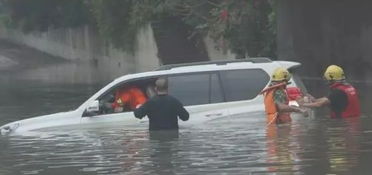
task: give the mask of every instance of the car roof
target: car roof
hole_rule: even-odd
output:
[[[271,59],[263,57],[259,57],[257,58],[240,59],[232,60],[233,59],[225,60],[209,61],[178,64],[163,65],[153,71],[149,71],[140,73],[128,74],[117,78],[114,82],[120,81],[124,81],[129,79],[133,79],[149,77],[175,74],[184,73],[202,72],[213,71],[225,70],[234,69],[252,69],[257,68],[264,69],[269,75],[272,72],[267,69],[274,69],[278,67],[283,67],[288,69],[293,67],[297,67],[301,65],[301,64],[297,62],[287,61],[272,61]]]
[[[272,61],[271,59],[264,57],[257,57],[257,58],[239,59],[234,59],[236,60],[231,59],[221,60],[212,61],[196,62],[190,63],[174,64],[164,65],[160,67],[157,69],[155,70],[168,70],[173,68],[182,67],[198,66],[203,65],[208,65],[212,64],[219,65],[225,65],[231,63],[235,63],[240,62],[240,63],[244,62],[259,63],[271,63]]]
[[[253,59],[233,60],[214,61],[206,62],[200,62],[167,66],[165,69],[164,66],[157,69],[157,70],[139,73],[129,74],[120,77],[116,79],[107,85],[90,98],[95,99],[100,95],[109,89],[123,82],[141,79],[155,77],[186,73],[208,72],[213,71],[231,70],[250,69],[263,69],[266,73],[270,75],[275,69],[279,67],[283,67],[288,69],[300,66],[301,64],[297,62],[287,61],[272,61],[269,59],[264,60],[260,58],[255,61],[249,61]],[[256,61],[261,60],[263,61]]]

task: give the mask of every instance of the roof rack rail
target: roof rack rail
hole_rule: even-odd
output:
[[[272,60],[268,58],[264,57],[257,57],[255,58],[250,58],[231,60],[223,60],[211,61],[195,62],[189,63],[173,64],[165,65],[158,67],[160,68],[155,69],[155,71],[165,70],[169,70],[173,68],[190,66],[205,65],[212,64],[221,65],[225,65],[229,63],[247,62],[256,63],[268,63],[272,62]]]

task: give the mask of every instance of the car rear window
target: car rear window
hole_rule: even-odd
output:
[[[171,76],[168,78],[169,94],[170,94],[178,99],[185,105],[197,105],[213,103],[225,102],[254,99],[267,84],[270,78],[266,72],[260,69],[246,69],[244,70],[232,70],[215,72],[203,73],[186,74]]]
[[[244,70],[236,70],[226,71],[220,72],[222,82],[226,98],[226,101],[232,101],[247,100],[255,98],[260,92],[268,83],[270,79],[269,75],[264,71],[260,69],[248,69]]]
[[[217,74],[213,73],[200,73],[198,74],[188,74],[182,75],[172,76],[168,78],[169,94],[170,94],[178,99],[185,105],[195,105],[213,103],[223,102],[223,96],[222,89],[218,80]]]

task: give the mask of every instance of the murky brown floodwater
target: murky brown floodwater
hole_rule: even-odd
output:
[[[333,119],[320,115],[313,118],[307,118],[299,119],[288,125],[266,127],[263,120],[254,122],[248,118],[263,116],[238,116],[209,123],[191,128],[182,128],[179,133],[154,133],[150,135],[146,128],[122,128],[115,125],[111,128],[59,130],[46,132],[37,135],[0,137],[0,175],[37,174],[69,175],[96,174],[108,175],[117,174],[308,174],[312,175],[325,174],[371,174],[372,170],[372,118],[364,116],[359,119],[347,120]],[[35,72],[30,70],[16,74],[0,75],[0,125],[13,121],[33,116],[69,110],[76,107],[103,85],[97,82],[80,84],[72,83],[65,81],[52,81]],[[367,95],[363,95],[363,103],[368,104]],[[67,65],[63,65],[67,73],[72,74]],[[357,86],[368,89],[369,85],[360,84]]]

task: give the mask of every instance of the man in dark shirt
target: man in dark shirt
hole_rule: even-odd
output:
[[[336,115],[334,116],[340,117],[342,112],[345,111],[346,108],[348,104],[348,98],[346,93],[341,90],[337,89],[331,89],[329,94],[328,96],[316,99],[313,99],[313,102],[309,103],[305,103],[300,106],[307,107],[316,107],[329,106],[330,110]]]
[[[134,111],[135,117],[141,119],[147,115],[149,119],[149,130],[163,130],[178,129],[178,116],[182,121],[187,121],[189,118],[189,114],[183,106],[182,103],[172,96],[168,95],[168,84],[167,79],[163,78],[159,78],[155,83],[155,87],[157,95],[152,98],[145,103]]]
[[[346,93],[341,90],[337,89],[331,89],[330,92],[329,96],[328,94],[329,105],[330,109],[338,116],[345,110],[348,104],[348,98]]]

